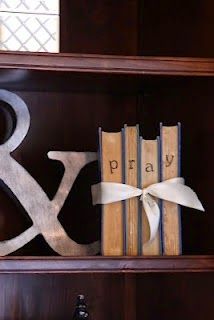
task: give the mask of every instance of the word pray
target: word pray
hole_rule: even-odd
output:
[[[117,170],[119,168],[119,164],[120,162],[116,160],[110,160],[109,163],[110,174],[114,174],[115,170]],[[165,158],[165,161],[163,162],[166,168],[171,166],[175,157],[175,155],[171,154],[166,154],[164,158]],[[154,165],[151,163],[149,162],[145,164],[145,171],[148,172],[154,172]],[[128,169],[132,170],[136,164],[136,160],[128,160]]]

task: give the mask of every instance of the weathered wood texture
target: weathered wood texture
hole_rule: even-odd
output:
[[[48,151],[48,159],[60,161],[64,168],[64,173],[62,177],[57,191],[52,199],[49,199],[46,194],[38,183],[20,163],[11,157],[11,153],[20,146],[27,134],[30,127],[30,116],[28,108],[24,101],[17,95],[9,91],[0,89],[0,100],[9,107],[14,114],[16,125],[12,133],[6,141],[0,145],[0,176],[4,185],[14,196],[20,203],[33,222],[33,225],[17,236],[0,242],[0,255],[4,256],[18,250],[28,243],[38,235],[41,234],[52,249],[59,254],[66,256],[71,255],[77,256],[98,254],[100,251],[100,245],[99,241],[93,244],[78,244],[69,237],[60,223],[57,217],[63,206],[66,199],[72,188],[74,182],[82,169],[88,164],[97,160],[97,153],[89,152],[76,152]]]

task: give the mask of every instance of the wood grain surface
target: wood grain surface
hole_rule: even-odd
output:
[[[188,76],[214,76],[214,59],[201,58],[161,57],[148,57],[104,55],[88,54],[63,54],[65,53],[56,54],[40,53],[6,52],[2,51],[0,54],[0,68],[32,70],[46,70],[70,72],[111,73],[121,74],[152,75],[165,75]]]

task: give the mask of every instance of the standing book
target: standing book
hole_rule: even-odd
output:
[[[159,165],[160,160],[159,151],[159,136],[156,140],[148,140],[140,139],[141,159],[141,189],[145,188],[152,184],[159,182],[159,178],[160,174]],[[148,241],[150,237],[150,230],[148,220],[144,208],[142,208],[141,224],[140,228],[141,232],[140,231],[141,237],[141,255],[161,255],[161,244],[160,225],[156,235],[154,239],[150,241]]]
[[[160,126],[161,132],[161,180],[163,181],[180,176],[180,125],[179,122],[177,126]],[[181,225],[180,216],[180,206],[174,203],[167,201],[162,201],[162,223],[163,255],[180,255],[182,252]]]
[[[138,169],[139,165],[139,130],[138,126],[129,126],[125,125],[123,130],[124,138],[124,157],[125,179],[125,183],[134,187],[138,187],[139,181],[139,173]],[[126,255],[133,256],[138,256],[138,245],[139,239],[138,241],[139,233],[138,235],[139,212],[139,201],[138,197],[134,197],[125,201],[125,221],[126,229],[125,231]]]
[[[102,254],[106,256],[119,256],[124,254],[124,248],[123,241],[124,243],[123,210],[123,205],[121,200],[117,202],[103,205],[102,214]],[[112,133],[104,132],[100,128],[99,132],[100,148],[101,178],[102,182],[111,182],[122,183],[123,178],[122,169],[122,136],[121,132]]]

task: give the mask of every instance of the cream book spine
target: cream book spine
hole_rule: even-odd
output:
[[[163,126],[162,123],[160,127],[161,135],[161,180],[163,181],[180,176],[180,140],[181,140],[180,136],[181,127],[179,122],[177,126]],[[180,206],[174,203],[167,201],[162,201],[162,228],[163,250],[163,255],[180,255],[182,252],[181,225]]]
[[[124,234],[123,209],[122,200],[117,202],[103,205],[102,208],[102,254],[105,256],[120,256],[124,254]],[[122,183],[122,133],[120,132],[113,133],[105,132],[100,129],[99,131],[100,151],[100,158],[101,180],[104,182],[113,182]]]
[[[138,177],[139,157],[139,129],[138,125],[136,126],[129,126],[125,125],[123,130],[124,134],[124,153],[125,183],[132,186],[137,187],[139,181]],[[139,252],[138,249],[139,236],[138,232],[139,214],[139,201],[138,197],[134,197],[125,201],[125,222],[126,226],[125,237],[126,248],[125,249],[126,255],[131,256],[137,256]]]
[[[142,189],[160,181],[160,151],[159,136],[156,140],[146,140],[140,137],[141,161],[141,187]],[[160,229],[161,229],[160,225],[157,233],[155,237],[152,241],[148,241],[150,237],[150,229],[145,211],[142,205],[141,228],[141,255],[162,255],[161,244],[161,234]],[[160,200],[156,199],[158,205]]]

